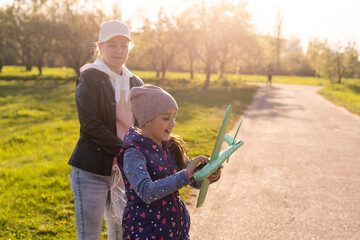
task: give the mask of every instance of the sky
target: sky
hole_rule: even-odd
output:
[[[258,34],[265,34],[274,35],[275,18],[279,12],[283,17],[283,32],[282,37],[287,38],[296,37],[301,40],[304,50],[309,40],[316,38],[323,40],[327,39],[331,45],[335,45],[339,44],[345,46],[348,41],[356,41],[360,51],[360,0],[247,0],[248,4],[248,10],[252,17],[252,21]],[[156,20],[157,14],[160,7],[163,7],[165,10],[175,14],[188,6],[192,2],[201,0],[92,0],[104,5],[103,10],[111,15],[112,11],[111,8],[116,1],[119,7],[121,5],[122,20],[131,20],[132,26],[140,25],[142,16]],[[11,3],[13,0],[0,0],[0,3]],[[222,0],[205,0],[208,2],[218,2]],[[228,0],[232,2],[236,3],[243,0]],[[90,0],[77,0],[80,1],[92,1]]]
[[[341,44],[345,46],[348,41],[355,41],[360,45],[360,0],[248,0],[248,10],[252,17],[252,22],[254,25],[257,33],[274,35],[275,18],[279,12],[283,17],[283,37],[287,38],[296,37],[300,39],[305,49],[309,40],[316,38],[323,40],[327,39],[331,45]],[[122,15],[125,20],[133,18],[136,23],[138,16],[143,15],[147,17],[156,19],[157,13],[161,6],[172,13],[180,10],[186,7],[191,1],[185,0],[102,0],[107,5],[111,5],[116,1],[122,6]],[[216,2],[221,0],[206,0]],[[232,0],[236,3],[241,0]]]

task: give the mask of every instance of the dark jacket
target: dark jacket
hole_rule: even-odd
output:
[[[118,154],[122,146],[122,141],[116,135],[116,103],[114,90],[107,74],[95,69],[90,68],[81,73],[76,83],[75,97],[80,125],[80,137],[70,158],[68,164],[95,174],[110,176],[114,157]],[[130,79],[130,88],[143,85],[142,80],[134,74]]]

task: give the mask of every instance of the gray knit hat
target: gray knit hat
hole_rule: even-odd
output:
[[[150,84],[146,84],[139,87],[133,87],[130,92],[130,99],[131,107],[135,117],[139,123],[140,127],[142,127],[149,121],[163,113],[169,109],[174,108],[178,109],[177,103],[173,97],[167,92],[159,87]]]

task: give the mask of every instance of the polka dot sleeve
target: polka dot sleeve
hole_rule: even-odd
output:
[[[132,186],[138,196],[146,203],[150,203],[166,196],[172,193],[189,184],[189,181],[185,170],[180,171],[166,178],[161,179],[154,181],[151,178],[147,170],[146,165],[146,159],[144,155],[139,151],[133,148],[125,150],[123,165],[125,175],[128,180]]]

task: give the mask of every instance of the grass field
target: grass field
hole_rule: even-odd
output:
[[[357,80],[357,82],[344,84],[334,84],[327,87],[319,91],[319,93],[325,97],[327,99],[331,101],[336,105],[344,107],[351,112],[360,115],[360,80]]]
[[[69,178],[71,167],[66,164],[78,138],[79,127],[74,99],[74,92],[75,82],[67,80],[31,80],[25,76],[26,81],[16,80],[0,80],[0,146],[0,186],[2,190],[0,196],[0,239],[75,239],[76,233],[75,227],[73,197],[70,189]],[[251,101],[253,95],[257,88],[240,84],[230,89],[212,88],[207,92],[189,86],[173,87],[163,86],[172,93],[179,103],[179,111],[175,133],[181,135],[188,144],[190,157],[200,154],[209,155],[227,105],[232,103],[234,112],[232,122],[242,112]],[[51,71],[57,73],[63,69],[49,69],[49,79],[55,78]],[[101,237],[106,240],[105,227]]]
[[[69,182],[70,167],[66,164],[78,138],[79,127],[74,99],[75,78],[73,70],[65,68],[44,68],[43,75],[39,77],[35,68],[30,72],[25,72],[23,67],[13,67],[5,66],[0,76],[0,103],[0,186],[2,190],[0,194],[0,239],[75,239],[74,207]],[[226,81],[216,81],[217,76],[213,74],[210,88],[207,92],[201,91],[200,87],[204,78],[204,74],[196,74],[194,80],[190,81],[187,73],[169,73],[165,83],[155,77],[155,72],[135,72],[147,83],[153,83],[164,87],[175,97],[179,104],[179,112],[177,118],[177,125],[174,132],[182,136],[188,144],[190,157],[202,154],[206,155],[210,154],[221,121],[227,105],[232,104],[234,110],[231,125],[251,101],[253,95],[256,91],[256,87],[244,85],[245,82],[266,81],[265,76],[227,75]],[[324,96],[360,115],[360,80],[354,79],[345,79],[343,85],[330,85],[326,79],[295,77],[280,77],[274,76],[274,82],[285,83],[322,85],[328,86],[319,92]],[[101,238],[106,239],[105,228]],[[226,88],[221,86],[225,84]]]

